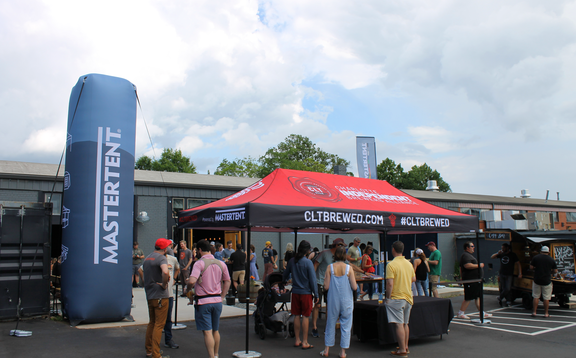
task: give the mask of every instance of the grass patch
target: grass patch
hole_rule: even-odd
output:
[[[52,316],[51,315],[50,320],[60,322],[64,321],[64,318],[60,315],[54,315],[56,316]]]

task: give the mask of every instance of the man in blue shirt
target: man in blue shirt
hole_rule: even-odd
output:
[[[283,274],[283,279],[285,283],[292,274],[292,287],[291,312],[294,317],[295,347],[302,347],[302,349],[310,349],[314,347],[307,341],[308,337],[309,319],[312,312],[313,304],[318,303],[318,295],[317,282],[313,263],[307,257],[311,248],[309,241],[304,240],[300,242],[296,256],[289,262],[286,269]],[[302,326],[302,340],[300,337],[300,330]]]

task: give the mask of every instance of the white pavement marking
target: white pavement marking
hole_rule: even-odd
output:
[[[511,308],[514,309],[517,307],[509,307],[507,308],[500,308],[488,312],[503,314],[491,317],[491,324],[487,325],[479,326],[467,320],[461,319],[454,317],[452,323],[466,326],[470,326],[518,334],[534,336],[576,326],[576,323],[558,320],[552,320],[548,318],[544,318],[542,314],[539,319],[530,316],[530,313],[521,313],[504,311]],[[499,328],[494,326],[521,327],[528,330],[537,329],[537,331],[531,332],[525,332],[511,329]],[[545,327],[533,325],[527,325],[532,322],[561,324],[560,326],[552,327]],[[494,322],[493,319],[511,320],[529,323],[527,324],[518,324],[502,322]],[[570,314],[566,315],[554,314],[553,317],[558,318],[574,318],[575,316]],[[469,316],[479,316],[479,312],[475,312],[468,315]],[[527,318],[517,317],[508,317],[503,315],[524,316]],[[569,313],[572,313],[570,312],[559,310],[554,310],[558,312]]]

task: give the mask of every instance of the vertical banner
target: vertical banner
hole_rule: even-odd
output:
[[[377,165],[376,156],[375,141],[375,137],[370,137],[356,136],[357,148],[357,155],[358,171],[359,177],[364,178],[373,179],[377,179],[377,173],[376,169]]]
[[[95,74],[81,76],[71,93],[68,118],[62,221],[62,291],[63,309],[71,324],[119,321],[131,314],[131,282],[133,231],[135,132],[136,122],[136,94],[134,85],[125,79]]]

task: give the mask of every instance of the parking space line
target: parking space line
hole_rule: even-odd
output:
[[[560,321],[556,320],[512,317],[501,316],[500,315],[491,317],[491,323],[488,325],[479,326],[467,320],[458,319],[458,318],[453,319],[451,323],[467,326],[471,326],[488,329],[511,333],[534,336],[556,331],[576,326],[576,322],[572,323],[569,323],[565,321]],[[549,327],[533,326],[528,322],[544,322],[562,324],[556,327]],[[526,325],[502,322],[494,322],[493,318],[499,319],[521,321],[527,322]],[[537,330],[533,332],[527,332],[510,329],[495,327],[496,326],[522,327],[527,330]],[[468,315],[471,316],[479,316],[478,312]],[[509,312],[498,312],[500,313],[513,314]],[[498,310],[493,310],[492,313]]]
[[[536,332],[532,334],[533,336],[551,332],[566,328],[570,328],[571,327],[576,326],[576,323],[572,323],[567,325],[545,330],[538,332]]]
[[[529,326],[518,324],[508,323],[496,322],[492,321],[491,325],[500,325],[518,327],[528,328],[541,329],[547,329],[550,327],[533,326]]]
[[[477,327],[481,328],[494,330],[507,332],[512,333],[527,335],[532,335],[532,333],[505,329],[495,327],[487,326],[476,326],[475,324],[466,322],[456,321],[453,320],[451,323],[468,326]]]

